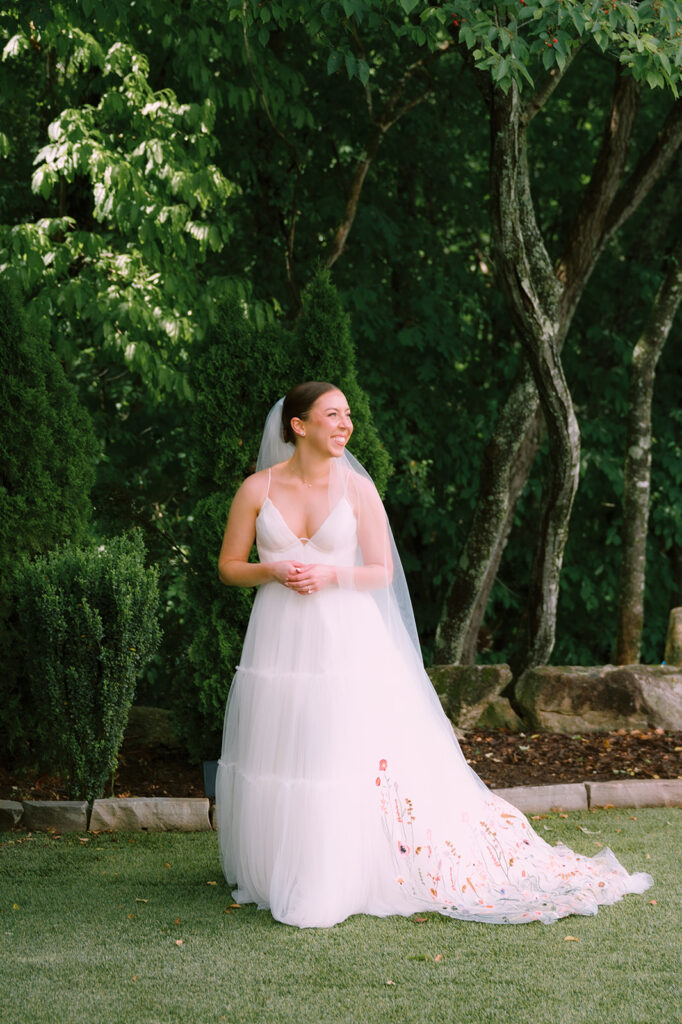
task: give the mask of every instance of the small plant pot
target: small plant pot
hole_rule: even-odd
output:
[[[215,761],[203,761],[204,784],[205,796],[210,799],[215,799],[216,781],[218,763],[216,759]]]

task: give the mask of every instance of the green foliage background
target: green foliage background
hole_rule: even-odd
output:
[[[140,699],[199,709],[187,732],[196,751],[218,721],[250,598],[218,587],[214,563],[230,496],[252,464],[268,405],[299,379],[330,377],[346,389],[355,415],[357,452],[386,483],[386,501],[410,583],[426,656],[472,512],[482,451],[522,357],[496,286],[490,240],[486,88],[519,83],[526,98],[553,70],[572,66],[529,132],[534,195],[541,229],[553,257],[560,257],[565,227],[584,197],[619,69],[640,82],[637,124],[629,166],[651,145],[675,102],[681,63],[681,4],[534,0],[493,5],[415,0],[274,3],[81,0],[65,5],[28,0],[5,4],[0,14],[4,54],[0,74],[0,278],[20,283],[83,407],[90,413],[102,452],[92,493],[95,531],[107,536],[137,524],[160,571],[164,641],[141,683]],[[662,273],[662,257],[681,228],[682,163],[678,154],[662,182],[604,252],[576,315],[563,355],[583,434],[582,475],[563,572],[555,662],[599,663],[611,658],[614,633],[628,362]],[[678,320],[663,355],[657,378],[644,661],[660,661],[668,609],[682,601],[681,329]],[[506,660],[522,618],[543,461],[542,452],[523,496],[488,612],[481,659]],[[347,244],[328,279],[316,276],[345,212],[352,181],[380,121],[403,104],[406,112],[386,129],[368,173]]]

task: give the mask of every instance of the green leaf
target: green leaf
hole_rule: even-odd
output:
[[[339,51],[335,51],[330,54],[327,63],[327,73],[330,75],[334,74],[340,67],[343,59],[342,55]]]
[[[503,58],[492,70],[492,75],[493,81],[498,82],[507,75],[509,68],[509,61]]]
[[[357,74],[364,87],[366,86],[369,80],[370,74],[370,70],[367,62],[363,59],[359,59],[357,63]]]
[[[419,0],[401,0],[401,5],[406,15],[410,15],[411,13],[419,3]]]

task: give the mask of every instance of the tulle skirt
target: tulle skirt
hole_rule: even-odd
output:
[[[241,660],[229,693],[216,794],[222,868],[237,901],[269,909],[277,920],[301,927],[328,927],[357,912],[378,916],[434,910],[457,918],[495,923],[550,922],[571,913],[589,914],[629,892],[644,892],[653,882],[648,874],[629,875],[608,848],[593,858],[582,857],[564,846],[549,847],[517,809],[490,792],[467,765],[446,716],[427,699],[413,677],[418,668],[395,649],[371,595],[330,588],[304,598],[276,584],[266,584],[257,593]]]

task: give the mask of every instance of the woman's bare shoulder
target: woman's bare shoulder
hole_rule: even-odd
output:
[[[251,505],[258,507],[263,503],[268,487],[269,474],[267,469],[256,472],[250,475],[244,479],[235,496],[235,500],[239,500],[240,503]]]

